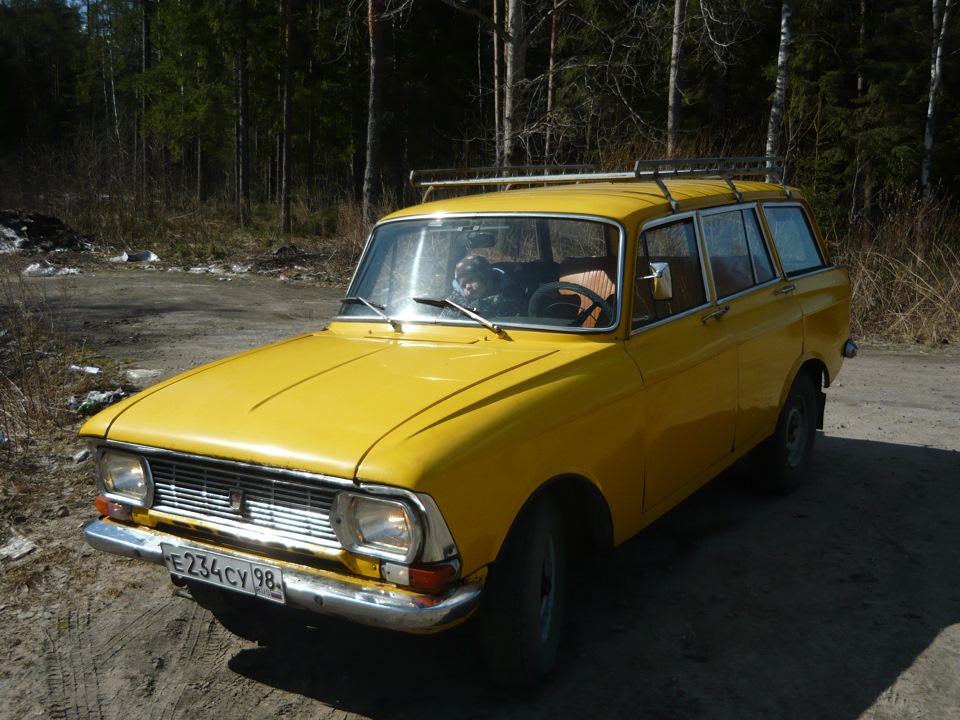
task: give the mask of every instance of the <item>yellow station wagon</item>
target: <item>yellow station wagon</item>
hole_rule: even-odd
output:
[[[590,542],[603,548],[621,544],[748,452],[756,462],[756,480],[764,489],[784,493],[800,483],[823,418],[824,391],[857,347],[849,340],[850,287],[846,271],[832,264],[806,199],[778,180],[783,161],[774,157],[642,163],[624,173],[560,172],[506,178],[415,174],[415,184],[431,192],[474,186],[511,187],[412,206],[380,220],[370,237],[342,306],[328,328],[210,364],[140,393],[93,417],[80,431],[95,451],[100,517],[84,527],[86,539],[94,548],[161,564],[230,630],[267,641],[274,617],[308,610],[407,632],[437,632],[477,615],[482,648],[494,679],[506,685],[531,685],[544,676],[556,658],[563,612],[567,549]]]

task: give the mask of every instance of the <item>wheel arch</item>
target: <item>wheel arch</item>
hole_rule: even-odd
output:
[[[793,384],[798,376],[804,374],[808,376],[816,388],[817,412],[817,429],[822,430],[824,425],[824,417],[826,396],[822,389],[830,386],[830,377],[828,368],[822,359],[817,357],[809,357],[801,361],[795,373],[789,378],[782,391],[781,402],[782,407]]]
[[[568,474],[555,477],[542,485],[528,498],[514,520],[512,528],[530,507],[547,498],[553,499],[559,504],[565,529],[579,528],[578,538],[586,538],[592,546],[603,551],[612,549],[614,536],[612,515],[606,499],[600,489],[588,479],[580,475]]]

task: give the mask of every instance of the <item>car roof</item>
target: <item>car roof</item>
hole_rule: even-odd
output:
[[[575,214],[600,216],[630,225],[638,214],[647,217],[668,213],[672,210],[671,197],[678,205],[675,212],[764,199],[778,199],[802,197],[798,190],[775,183],[739,181],[733,183],[742,198],[737,199],[729,183],[721,179],[674,179],[663,181],[669,193],[669,198],[657,183],[649,181],[613,182],[590,182],[578,184],[566,184],[489,192],[449,198],[411,206],[385,216],[384,221],[419,215],[488,213]]]

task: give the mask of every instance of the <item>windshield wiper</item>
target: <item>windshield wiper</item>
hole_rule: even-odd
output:
[[[506,333],[500,326],[486,319],[469,309],[445,298],[413,297],[415,302],[440,308],[452,308],[480,324],[487,329],[494,333],[499,337],[503,337]]]
[[[391,325],[396,332],[402,332],[402,326],[400,322],[390,317],[384,312],[386,306],[373,303],[360,296],[350,296],[342,299],[341,302],[347,304],[356,304],[363,305],[371,310],[383,320]]]

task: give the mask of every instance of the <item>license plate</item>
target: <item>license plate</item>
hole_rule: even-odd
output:
[[[279,567],[245,560],[204,550],[174,546],[162,543],[161,546],[166,567],[172,574],[248,594],[278,603],[285,603],[282,572]]]

